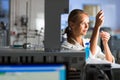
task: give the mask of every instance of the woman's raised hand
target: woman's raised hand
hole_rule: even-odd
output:
[[[97,13],[96,18],[96,20],[95,27],[99,27],[98,28],[102,26],[104,22],[104,14],[103,10],[101,10]]]

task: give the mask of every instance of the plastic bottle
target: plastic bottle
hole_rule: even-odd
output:
[[[86,60],[88,60],[90,53],[90,43],[88,42],[86,43],[85,44],[85,51],[86,55],[85,53],[86,57],[85,55]]]

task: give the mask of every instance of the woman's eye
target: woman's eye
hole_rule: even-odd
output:
[[[81,23],[80,24],[80,25],[84,25],[87,24],[83,22]]]
[[[79,24],[81,25],[89,25],[89,23],[82,22],[82,23]]]

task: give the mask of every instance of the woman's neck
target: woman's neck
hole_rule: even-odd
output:
[[[79,36],[81,37],[78,37],[74,38],[76,42],[77,42],[81,45],[83,46],[83,37]]]
[[[79,36],[81,37],[72,37],[68,39],[68,43],[69,42],[73,44],[77,43],[76,42],[83,46],[84,46],[83,41],[83,37]]]

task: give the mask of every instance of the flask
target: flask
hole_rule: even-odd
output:
[[[86,43],[85,44],[85,54],[86,52],[85,56],[86,60],[88,60],[90,53],[90,43],[88,42]]]

